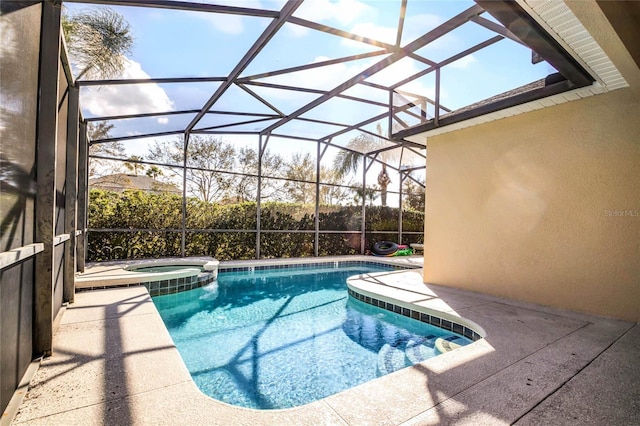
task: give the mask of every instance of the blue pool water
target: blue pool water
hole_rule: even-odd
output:
[[[195,382],[204,393],[218,400],[240,406],[261,409],[289,408],[315,401],[436,355],[434,344],[435,338],[442,337],[463,345],[471,341],[433,326],[357,301],[347,295],[346,278],[362,273],[392,270],[384,266],[355,266],[355,267],[300,269],[293,268],[248,272],[220,272],[217,284],[180,293],[154,297],[154,302]]]

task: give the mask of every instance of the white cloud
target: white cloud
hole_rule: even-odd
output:
[[[405,21],[403,29],[403,40],[405,45],[407,41],[412,41],[421,35],[433,29],[444,22],[445,20],[442,16],[431,14],[416,14],[408,17]]]
[[[299,17],[317,22],[328,21],[336,21],[342,25],[348,25],[359,19],[362,15],[375,11],[375,9],[357,0],[339,0],[335,1],[327,0],[307,0],[297,10],[294,15]]]
[[[214,26],[214,28],[221,32],[234,35],[241,34],[244,32],[244,24],[243,19],[240,15],[205,13],[196,13],[198,17],[207,21]]]
[[[448,65],[449,66],[455,68],[461,69],[465,69],[469,67],[469,66],[477,61],[473,54],[470,54]]]
[[[323,22],[330,23],[334,26],[338,26],[345,27],[358,21],[363,15],[376,13],[375,8],[355,0],[307,0],[295,11],[294,16],[315,22]],[[293,37],[305,37],[311,30],[309,28],[293,24],[288,24],[285,26]]]
[[[385,27],[370,23],[359,23],[351,28],[350,32],[357,35],[390,44],[395,44],[397,32],[396,28]],[[344,39],[344,43],[348,45],[351,44],[355,44],[360,45],[360,43],[354,40],[348,39]]]
[[[163,89],[155,83],[132,85],[114,85],[98,87],[89,87],[81,91],[81,105],[94,116],[102,116],[136,114],[141,113],[170,111],[174,109],[173,104]],[[126,59],[125,70],[120,77],[124,79],[142,79],[151,77],[142,69],[140,64],[130,59]]]
[[[160,124],[165,125],[169,123],[169,119],[166,117],[160,117],[162,118],[158,118],[157,121]]]
[[[309,28],[298,25],[287,23],[284,28],[289,31],[292,36],[298,38],[304,37],[305,36],[311,31]]]

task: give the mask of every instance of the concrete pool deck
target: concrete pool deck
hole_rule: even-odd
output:
[[[378,274],[357,281],[358,287],[393,299],[435,307],[450,315],[463,317],[480,325],[486,333],[486,338],[461,348],[302,407],[283,410],[259,411],[230,406],[207,397],[197,389],[181,359],[146,289],[141,286],[87,291],[76,294],[75,303],[68,306],[54,335],[54,354],[41,362],[13,423],[17,425],[190,425],[194,424],[247,425],[327,425],[533,424],[636,424],[640,414],[640,328],[637,324],[518,302],[422,283],[422,270],[415,269]]]

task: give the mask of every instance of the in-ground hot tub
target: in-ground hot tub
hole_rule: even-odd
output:
[[[76,289],[94,289],[121,286],[144,285],[152,296],[168,294],[205,286],[217,280],[219,261],[215,259],[191,258],[179,258],[175,259],[159,259],[122,262],[111,262],[94,266],[82,275],[76,277]]]

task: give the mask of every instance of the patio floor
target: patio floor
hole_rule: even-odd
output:
[[[384,293],[385,297],[424,304],[477,323],[487,332],[486,338],[461,348],[302,407],[283,410],[258,411],[231,406],[211,399],[197,389],[181,359],[146,289],[141,286],[88,291],[76,294],[76,301],[65,310],[55,335],[53,356],[43,360],[31,383],[13,424],[20,425],[189,425],[193,424],[250,425],[316,424],[343,425],[511,424],[526,425],[542,424],[567,425],[637,424],[640,413],[640,368],[640,328],[637,324],[522,303],[423,283],[420,269],[382,273],[373,280],[365,278],[351,283],[371,293]]]

